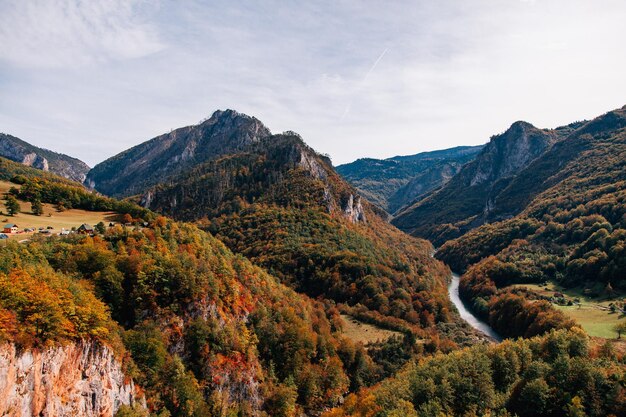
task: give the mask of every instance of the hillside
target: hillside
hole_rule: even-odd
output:
[[[579,304],[579,308],[595,299],[606,298],[613,304],[613,313],[623,308],[620,295],[626,290],[626,252],[626,223],[626,107],[608,113],[582,125],[525,169],[511,182],[511,186],[523,191],[520,196],[510,194],[511,205],[527,206],[523,211],[510,219],[482,226],[457,239],[444,243],[436,256],[448,263],[453,269],[466,272],[461,281],[462,295],[473,304],[474,310],[495,323],[501,320],[503,328],[514,329],[507,317],[502,316],[512,313],[511,304],[519,305],[526,299],[542,301],[551,316],[550,304],[567,303],[566,294],[544,299],[535,291],[509,286],[522,283],[542,284],[544,288],[549,281],[566,289],[577,289],[581,295],[569,298],[571,302]],[[510,311],[501,310],[505,300]],[[559,309],[569,315],[568,309]]]
[[[255,416],[262,409],[276,416],[282,408],[311,412],[336,403],[352,383],[357,387],[375,377],[376,368],[362,349],[342,341],[320,304],[297,294],[245,259],[234,255],[218,241],[193,226],[173,223],[159,217],[151,227],[133,231],[117,226],[96,237],[76,236],[63,239],[39,239],[25,246],[12,242],[0,248],[0,337],[25,349],[40,346],[56,346],[67,339],[97,340],[132,359],[125,374],[134,377],[145,391],[149,408],[157,413],[168,409],[172,416],[238,413]],[[359,354],[360,364],[351,364],[345,350]],[[336,312],[335,325],[340,326],[341,320]]]
[[[427,416],[518,416],[523,417],[546,416],[620,416],[626,413],[625,389],[622,383],[624,376],[623,353],[618,353],[612,344],[597,345],[580,331],[557,331],[544,336],[526,340],[507,341],[496,346],[470,348],[412,363],[395,376],[374,387],[349,396],[341,407],[325,413],[322,417]]]
[[[0,156],[27,166],[50,172],[71,180],[83,183],[90,168],[84,162],[72,157],[34,146],[16,137],[6,134],[0,133]]]
[[[536,128],[525,122],[516,122],[504,133],[494,136],[475,159],[463,167],[443,188],[424,198],[401,212],[391,222],[402,230],[414,235],[430,239],[435,245],[439,245],[449,239],[457,237],[470,230],[485,223],[509,217],[518,213],[524,208],[518,204],[511,204],[511,194],[524,201],[526,190],[518,188],[514,180],[518,174],[527,168],[530,164],[573,131],[578,124],[574,124],[553,130]]]
[[[236,253],[241,253],[279,278],[282,282],[307,295],[331,300],[356,317],[392,328],[426,336],[437,333],[436,323],[454,321],[446,291],[448,272],[444,266],[430,257],[431,245],[427,242],[409,237],[388,224],[381,216],[383,212],[368,202],[336,173],[328,159],[312,150],[293,131],[260,139],[233,153],[221,155],[167,180],[161,184],[143,191],[139,200],[143,206],[180,220],[197,222],[202,228],[210,231]],[[233,127],[256,118],[232,113],[242,121],[231,120]],[[233,137],[239,130],[223,132],[224,137]],[[234,143],[242,143],[235,135]]]
[[[384,160],[365,158],[350,163],[337,166],[337,172],[341,175],[356,188],[370,201],[392,214],[422,196],[446,183],[467,162],[472,160],[479,152],[482,146],[463,146],[459,147],[407,156],[398,156]]]
[[[125,151],[96,165],[88,174],[85,183],[91,188],[111,196],[124,197],[140,193],[149,187],[165,181],[208,160],[218,156],[234,152],[246,146],[270,135],[269,130],[257,119],[229,110],[217,111],[208,119],[197,125],[180,128],[150,140]]]
[[[158,186],[145,193],[142,199],[143,206],[181,220],[196,221],[223,241],[234,251],[243,254],[299,291],[314,297],[324,297],[349,306],[360,305],[378,320],[392,324],[431,328],[436,322],[449,320],[445,283],[447,274],[444,267],[429,257],[430,246],[427,242],[407,237],[380,218],[378,209],[367,202],[335,172],[329,161],[306,146],[299,136],[289,133],[270,137],[252,145],[243,152],[223,157],[207,163],[179,177],[171,184]]]

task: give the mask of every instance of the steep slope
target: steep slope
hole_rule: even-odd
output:
[[[0,347],[0,414],[9,417],[17,417],[33,415],[42,416],[83,416],[87,417],[114,416],[122,406],[141,406],[144,400],[132,382],[124,373],[119,360],[108,347],[89,341],[64,344],[43,349],[17,349],[14,344],[5,344]]]
[[[313,151],[292,131],[266,138],[238,153],[214,160],[145,193],[141,202],[148,208],[184,220],[197,221],[233,249],[270,271],[292,287],[311,296],[328,298],[348,306],[357,306],[372,319],[402,328],[422,328],[434,330],[435,321],[449,321],[447,296],[445,291],[446,269],[430,258],[431,244],[404,235],[381,218],[378,209],[367,202],[335,172],[329,160]]]
[[[329,160],[309,148],[296,133],[290,132],[247,141],[247,146],[239,147],[243,141],[238,135],[242,133],[249,138],[249,130],[222,130],[225,150],[213,152],[218,156],[185,172],[162,179],[161,184],[142,190],[141,203],[146,207],[180,220],[195,221],[214,234],[235,252],[241,253],[279,278],[283,282],[308,295],[333,300],[360,317],[409,332],[436,333],[436,323],[452,320],[446,292],[447,269],[430,257],[431,245],[427,242],[409,237],[387,223],[383,212],[368,202],[336,173]],[[247,125],[257,119],[233,113],[229,126]],[[132,182],[128,189],[119,189],[120,194],[131,194],[139,189]],[[171,149],[179,149],[182,145],[172,138]],[[157,175],[150,171],[145,174],[151,178]],[[181,135],[180,143],[187,143]]]
[[[46,201],[70,197],[87,210],[105,204],[128,208],[129,221],[137,227],[113,226],[93,237],[73,235],[64,238],[35,235],[27,243],[5,242],[0,247],[0,350],[9,362],[4,373],[0,372],[0,386],[8,400],[0,405],[11,410],[18,404],[32,404],[35,410],[54,410],[51,415],[92,406],[88,414],[111,415],[124,401],[132,377],[145,391],[148,408],[159,415],[185,416],[285,414],[317,414],[326,407],[338,404],[346,391],[374,383],[390,372],[374,362],[365,348],[341,337],[343,321],[338,310],[299,295],[241,256],[236,256],[215,238],[193,226],[175,223],[128,202],[95,196],[76,184],[72,187],[67,180],[55,181],[51,173],[45,179],[31,176],[36,170],[8,161],[5,165],[18,171],[8,175],[22,183],[17,198],[29,198],[32,191]],[[108,345],[123,360],[122,377],[116,364],[106,359]],[[59,405],[59,397],[73,399]],[[107,401],[116,401],[113,409]]]
[[[585,124],[566,139],[536,161],[516,178],[515,182],[532,184],[532,192],[536,194],[525,210],[513,218],[505,221],[483,226],[443,246],[437,256],[442,257],[456,269],[460,271],[488,256],[496,254],[509,246],[516,239],[528,239],[548,250],[551,242],[581,245],[594,233],[609,226],[609,232],[621,237],[625,211],[623,202],[626,177],[626,107],[608,113]],[[566,256],[572,261],[587,256]],[[577,255],[583,255],[589,251],[585,250]],[[552,276],[558,271],[554,270],[548,276]],[[559,247],[557,253],[565,248]]]
[[[362,193],[367,199],[390,213],[394,213],[406,205],[444,184],[467,162],[475,158],[483,146],[462,146],[448,149],[405,156],[398,156],[382,160],[368,158],[360,159],[351,163],[340,165],[336,168],[339,173]]]
[[[9,416],[40,415],[50,416],[61,415],[113,416],[120,406],[143,402],[141,392],[135,388],[125,350],[122,344],[117,324],[112,321],[105,305],[93,295],[88,285],[54,271],[32,252],[21,245],[12,242],[0,248],[0,343],[0,414]]]
[[[119,406],[136,400],[130,376],[144,388],[148,409],[160,415],[184,416],[259,415],[262,410],[273,416],[283,412],[315,414],[339,402],[349,387],[371,382],[378,370],[362,348],[341,340],[336,328],[341,322],[338,312],[328,317],[320,304],[290,290],[244,258],[236,256],[214,238],[192,226],[172,222],[160,217],[149,227],[134,231],[117,225],[99,237],[73,236],[66,238],[35,239],[29,244],[10,243],[0,247],[0,338],[18,346],[18,353],[12,345],[1,345],[0,355],[7,360],[0,365],[0,392],[8,394],[0,400],[3,412],[16,406],[55,411],[45,415],[64,415],[62,411],[91,407],[85,415],[112,416]],[[100,345],[113,346],[114,355]],[[119,358],[124,358],[124,369],[119,366]]]
[[[516,196],[510,196],[514,204],[525,204],[526,208],[511,219],[482,226],[442,246],[436,255],[459,271],[467,271],[461,281],[461,292],[473,305],[476,311],[494,322],[500,321],[511,329],[510,305],[521,302],[509,296],[509,285],[517,283],[540,283],[551,279],[567,289],[575,287],[593,292],[607,288],[626,290],[626,202],[626,107],[601,116],[584,124],[535,161],[512,181],[511,186],[524,190],[524,201]],[[508,313],[499,308],[509,303]]]
[[[572,128],[566,128],[551,130],[537,128],[525,122],[516,122],[504,133],[493,137],[489,143],[484,147],[476,159],[466,165],[441,189],[404,210],[391,222],[401,229],[416,236],[428,238],[436,244],[440,244],[486,222],[508,217],[520,211],[523,207],[509,205],[507,211],[499,207],[499,195],[506,190],[511,190],[510,182],[525,168],[570,132]]]
[[[95,166],[89,173],[85,182],[89,187],[111,196],[130,196],[146,189],[212,158],[233,152],[270,135],[269,130],[257,119],[229,110],[217,111],[208,119],[197,125],[180,128],[136,146]]]
[[[19,163],[45,171],[48,171],[74,181],[83,182],[90,168],[83,162],[75,158],[48,150],[36,147],[22,140],[10,135],[0,133],[0,156]]]

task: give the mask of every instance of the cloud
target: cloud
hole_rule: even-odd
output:
[[[529,3],[491,0],[434,2],[358,0],[300,2],[287,0],[241,1],[236,0],[137,2],[0,1],[0,129],[41,146],[75,155],[92,164],[170,129],[198,122],[216,109],[231,108],[256,116],[274,131],[295,130],[314,148],[331,154],[335,162],[345,162],[364,156],[385,157],[459,145],[483,143],[516,120],[523,119],[546,128],[593,116],[624,104],[626,56],[621,52],[626,34],[626,2],[620,1],[559,0]]]
[[[139,1],[115,0],[98,1],[84,0],[10,0],[0,3],[0,59],[18,67],[35,68],[73,68],[102,63],[107,61],[137,58],[155,53],[164,47],[154,27],[143,21],[140,16],[148,11],[145,4]]]

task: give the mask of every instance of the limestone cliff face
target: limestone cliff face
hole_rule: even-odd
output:
[[[468,185],[473,186],[488,182],[492,183],[502,178],[510,177],[518,173],[546,151],[557,139],[557,133],[538,129],[526,122],[520,121],[515,123],[504,133],[493,138],[485,148],[476,160],[473,174]]]
[[[93,342],[86,341],[79,343],[75,343],[38,350],[18,350],[15,345],[7,343],[0,345],[0,416],[43,416],[47,417],[60,416],[113,416],[121,405],[129,405],[144,401],[132,381],[125,376],[121,366],[110,349]]]
[[[5,134],[0,134],[0,156],[19,163],[35,168],[51,172],[69,179],[80,182],[84,181],[89,168],[84,162],[66,155],[60,154],[44,149],[36,147],[13,136]]]
[[[348,201],[344,209],[344,213],[347,218],[353,223],[366,222],[366,219],[360,196],[356,196],[356,197],[352,194],[350,194]]]
[[[464,165],[444,186],[430,194],[422,196],[411,206],[403,210],[391,222],[402,230],[420,237],[426,237],[438,245],[447,239],[456,237],[465,232],[484,223],[505,219],[521,211],[524,207],[512,207],[506,211],[499,210],[499,196],[519,174],[535,161],[547,152],[569,132],[569,127],[551,130],[537,128],[527,122],[517,121],[503,133],[492,137],[489,143],[483,147],[476,159]],[[525,191],[520,189],[518,194]]]

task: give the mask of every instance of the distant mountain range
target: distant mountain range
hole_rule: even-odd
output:
[[[19,163],[53,173],[72,180],[82,183],[85,179],[86,175],[90,168],[87,164],[75,158],[45,149],[34,146],[16,137],[6,134],[0,133],[0,156]]]
[[[406,156],[398,156],[382,160],[381,159],[365,158],[350,163],[337,166],[338,172],[372,202],[392,214],[446,183],[453,176],[459,171],[464,164],[474,159],[481,150],[482,146],[464,146]]]
[[[443,187],[401,211],[392,221],[394,225],[411,234],[429,239],[438,245],[451,238],[457,237],[471,229],[485,223],[506,218],[516,214],[522,210],[529,197],[529,191],[516,178],[536,160],[550,150],[554,144],[563,140],[575,131],[583,123],[576,123],[556,129],[539,129],[528,123],[520,121],[515,123],[504,133],[494,136],[473,160],[467,164]]]

